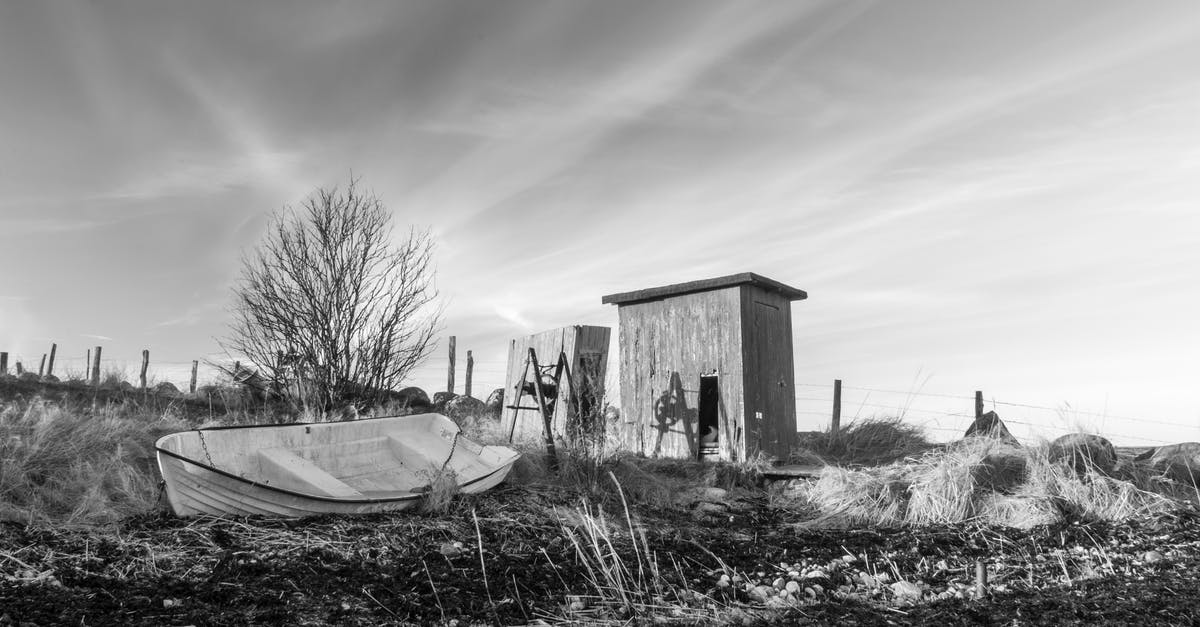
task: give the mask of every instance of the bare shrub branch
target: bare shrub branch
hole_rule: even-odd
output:
[[[409,372],[431,352],[441,316],[432,263],[433,242],[429,232],[410,229],[406,237],[394,238],[390,213],[374,195],[361,193],[352,179],[345,191],[320,189],[304,201],[299,211],[288,207],[274,216],[266,236],[254,252],[244,256],[242,274],[234,291],[233,322],[223,345],[227,351],[243,356],[269,380],[276,391],[324,413],[351,403],[362,409],[381,401],[386,391],[399,388]]]

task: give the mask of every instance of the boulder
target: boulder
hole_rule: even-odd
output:
[[[990,411],[976,418],[964,434],[964,438],[977,437],[987,437],[1001,440],[1016,446],[1020,445],[1018,441],[1007,428],[996,412]]]
[[[154,387],[154,391],[156,394],[169,395],[179,394],[180,390],[173,383],[164,381],[159,383]]]
[[[460,425],[490,419],[491,415],[487,405],[482,401],[470,396],[455,396],[445,402],[443,413]]]
[[[48,374],[41,377],[41,382],[52,383],[57,383],[61,381],[57,376]]]
[[[1136,462],[1140,462],[1161,473],[1165,476],[1176,481],[1193,485],[1200,484],[1200,442],[1186,442],[1154,448],[1134,458]]]
[[[446,404],[458,395],[454,393],[444,391],[435,393],[432,399],[432,410],[438,413],[445,413]]]
[[[422,388],[411,386],[387,394],[384,400],[388,413],[410,414],[417,413],[425,413],[432,410],[432,404],[427,393]]]
[[[972,477],[977,488],[1004,494],[1014,493],[1025,481],[1027,470],[1027,461],[1025,456],[1015,449],[1005,449],[990,452],[977,464],[971,468]]]
[[[505,393],[503,388],[497,388],[490,393],[485,403],[493,418],[499,418],[503,410]]]
[[[1116,465],[1117,457],[1113,445],[1106,439],[1097,435],[1082,433],[1074,433],[1065,435],[1053,441],[1049,446],[1048,457],[1051,462],[1063,461],[1077,473],[1082,474],[1086,472],[1088,468],[1093,468],[1104,474],[1111,474]]]

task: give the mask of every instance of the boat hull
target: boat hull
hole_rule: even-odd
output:
[[[188,431],[164,436],[156,444],[158,462],[171,510],[180,518],[200,515],[297,517],[330,514],[364,514],[404,510],[421,504],[430,485],[443,476],[453,478],[460,493],[478,493],[496,486],[506,478],[520,453],[506,447],[482,446],[463,436],[453,422],[437,413],[346,422],[224,428]]]

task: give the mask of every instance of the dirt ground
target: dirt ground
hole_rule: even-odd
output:
[[[0,625],[108,625],[647,624],[904,624],[1066,625],[1199,624],[1200,520],[1186,513],[1117,525],[1075,522],[1029,531],[975,528],[868,530],[805,530],[801,512],[770,506],[765,498],[744,498],[730,508],[645,510],[610,508],[601,519],[574,496],[548,489],[503,487],[484,495],[460,499],[449,513],[284,520],[181,520],[159,513],[131,519],[114,528],[47,529],[8,523],[0,524]],[[974,597],[976,562],[986,560],[990,581],[983,597]],[[782,591],[785,581],[798,581],[795,595]],[[763,590],[784,596],[764,600]]]

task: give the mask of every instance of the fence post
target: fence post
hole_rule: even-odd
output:
[[[44,376],[47,357],[47,354],[43,354],[40,362],[38,376],[40,378]]]
[[[466,365],[466,369],[464,385],[464,396],[471,396],[472,392],[472,380],[473,366],[474,362],[471,349],[467,351]]]
[[[447,392],[452,393],[454,392],[455,379],[455,360],[456,336],[449,336],[449,358],[448,375]]]
[[[984,406],[983,401],[983,391],[975,391],[975,415],[976,419],[981,418],[984,412],[983,411]]]
[[[840,429],[841,405],[842,380],[836,378],[834,382],[833,401],[833,409],[831,425],[831,434],[836,437]]]
[[[16,361],[15,368],[16,373],[18,377],[23,374],[24,371],[23,367],[22,362],[18,361]]]
[[[91,349],[87,349],[86,353],[84,367],[85,365],[84,382],[90,382],[91,378]]]
[[[100,346],[96,346],[94,351],[91,371],[93,385],[99,386],[100,382],[100,367],[102,347]]]
[[[49,362],[48,360],[46,375],[49,376],[53,376],[54,364],[56,357],[57,343],[52,343],[49,355]]]
[[[0,352],[0,376],[6,376],[8,367],[8,352]]]
[[[147,348],[142,351],[142,361],[139,380],[141,390],[145,392],[147,381],[147,372],[149,360],[149,352]]]
[[[191,394],[195,394],[196,390],[197,374],[198,364],[198,360],[193,360],[190,379],[189,392]]]

